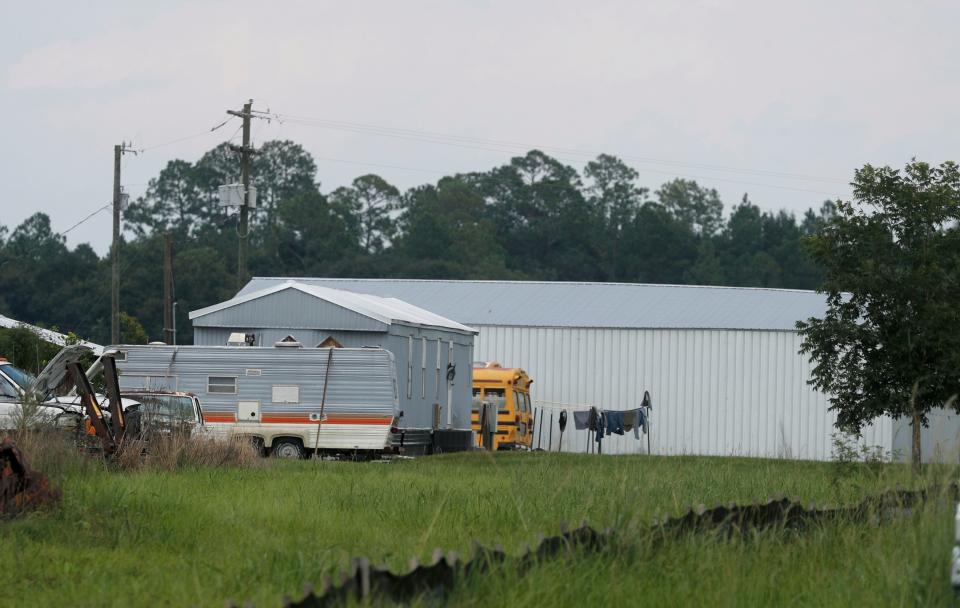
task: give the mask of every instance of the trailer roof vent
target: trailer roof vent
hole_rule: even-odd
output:
[[[233,332],[229,335],[226,346],[253,346],[256,342],[256,334],[252,333],[237,332]]]
[[[286,337],[279,341],[275,343],[274,347],[303,348],[303,344],[297,340],[293,335],[287,335]]]
[[[329,336],[317,345],[317,348],[343,348],[343,345],[332,336]]]

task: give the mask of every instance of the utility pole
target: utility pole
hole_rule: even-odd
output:
[[[163,315],[164,341],[167,344],[174,344],[173,295],[172,291],[173,283],[172,260],[172,239],[171,234],[167,233],[164,237],[163,262]]]
[[[243,105],[243,111],[226,110],[228,114],[241,117],[243,121],[242,130],[242,147],[230,146],[241,154],[241,163],[243,198],[240,210],[239,240],[237,278],[238,288],[242,287],[247,278],[247,253],[249,224],[250,180],[251,157],[254,152],[250,145],[250,130],[252,114],[252,99]]]
[[[121,186],[121,157],[126,152],[134,152],[134,150],[127,148],[125,142],[114,146],[114,171],[113,194],[113,229],[111,253],[112,263],[111,308],[111,344],[120,344],[119,293],[120,270],[119,263],[120,231],[121,210],[124,196]]]

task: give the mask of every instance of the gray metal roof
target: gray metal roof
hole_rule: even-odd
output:
[[[476,334],[476,330],[416,306],[392,297],[382,297],[372,293],[358,290],[346,290],[290,279],[283,279],[270,282],[254,289],[248,289],[250,283],[234,298],[189,313],[189,318],[193,321],[283,292],[292,291],[330,303],[386,325],[396,322],[419,326],[440,328],[468,334]]]
[[[240,291],[239,296],[293,280],[300,283],[399,299],[470,326],[494,325],[548,327],[751,329],[758,330],[794,330],[796,321],[823,316],[826,309],[826,296],[812,291],[777,289],[637,284],[513,281],[299,278],[256,277]]]

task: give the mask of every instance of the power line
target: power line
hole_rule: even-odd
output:
[[[162,143],[147,147],[140,148],[138,151],[142,153],[154,149],[171,145],[203,136],[218,130],[227,124],[233,117],[231,116],[222,122],[204,131],[181,137]]]
[[[309,126],[369,135],[393,138],[501,153],[516,150],[542,149],[573,156],[596,157],[598,153],[581,149],[565,148],[527,143],[457,135],[344,121],[322,119],[286,114],[272,114],[279,120]],[[713,171],[773,177],[793,180],[843,184],[848,181],[840,178],[711,164],[690,162],[646,156],[620,155],[621,159],[637,163],[695,168]]]
[[[69,228],[59,233],[60,236],[64,236],[101,212],[108,209],[112,207],[113,203],[110,202],[94,211],[73,225]]]

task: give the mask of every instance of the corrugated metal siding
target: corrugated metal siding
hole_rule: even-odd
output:
[[[794,330],[796,321],[822,316],[826,308],[825,296],[812,291],[754,288],[636,284],[508,281],[458,281],[436,280],[297,278],[300,283],[400,299],[466,325],[497,325],[547,327],[761,329],[778,330]],[[292,279],[260,277],[250,280],[238,296],[281,284]]]
[[[118,361],[120,389],[151,388],[167,388],[196,393],[207,413],[237,414],[237,401],[259,400],[262,414],[286,412],[319,413],[329,349],[290,349],[243,347],[221,347],[123,346],[127,354],[125,361]],[[325,413],[353,413],[395,415],[398,409],[394,386],[395,381],[393,360],[389,352],[381,349],[334,349],[325,408]],[[272,404],[272,387],[276,385],[297,385],[300,389],[300,403]],[[209,376],[236,377],[237,394],[209,393],[207,383]],[[143,385],[143,377],[176,379],[175,386],[162,387],[163,380],[154,380],[149,387]],[[260,375],[246,376],[246,369],[260,369]]]
[[[653,399],[651,449],[656,454],[697,454],[829,459],[834,417],[828,410],[827,398],[807,385],[811,365],[798,353],[801,338],[794,332],[723,330],[636,330],[481,326],[475,348],[477,360],[492,360],[526,369],[534,380],[532,389],[534,400],[598,406],[602,409],[630,409],[640,405],[644,390],[649,390]],[[603,442],[604,453],[634,453],[646,451],[646,437],[638,441],[631,436],[613,436]],[[890,448],[891,422],[883,419],[863,433],[867,444]],[[587,432],[573,430],[572,418],[561,446],[566,451],[587,451]],[[546,409],[541,446],[548,447],[550,409]],[[558,447],[559,431],[554,427],[552,448]]]

